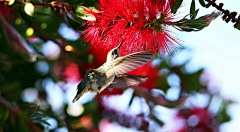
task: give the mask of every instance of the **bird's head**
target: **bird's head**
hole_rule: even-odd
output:
[[[85,93],[88,92],[88,88],[89,89],[91,84],[90,83],[89,78],[85,78],[78,84],[77,89],[78,90],[76,95],[72,102],[74,103],[76,101]]]
[[[95,74],[94,70],[89,70],[85,76],[85,78],[78,84],[77,89],[78,90],[76,95],[72,102],[74,102],[78,100],[84,93],[88,92],[90,87],[91,87],[91,81],[95,78]]]

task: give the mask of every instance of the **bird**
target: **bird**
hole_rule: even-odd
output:
[[[118,45],[118,46],[109,51],[107,55],[107,59],[105,63],[101,66],[96,69],[92,69],[88,70],[86,74],[84,79],[77,85],[77,93],[72,102],[74,103],[76,101],[85,93],[90,91],[90,92],[99,94],[102,91],[106,88],[124,88],[130,86],[135,86],[140,84],[144,82],[148,79],[148,76],[140,76],[125,74],[147,63],[153,59],[155,55],[155,52],[149,51],[143,51],[137,52],[124,56],[120,56],[120,49],[122,42]]]

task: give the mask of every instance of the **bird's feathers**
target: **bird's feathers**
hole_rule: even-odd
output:
[[[133,70],[147,63],[152,60],[155,54],[155,52],[147,51],[142,51],[144,52],[139,52],[128,55],[123,57],[119,57],[112,61],[113,62],[105,63],[102,68],[102,69],[106,70],[106,76],[109,77],[114,76],[118,76],[124,74]]]
[[[147,80],[148,77],[146,76],[122,75],[133,70],[147,63],[152,60],[155,54],[155,52],[147,51],[139,52],[131,54],[126,56],[120,57],[120,47],[122,43],[123,42],[121,42],[118,47],[115,48],[110,51],[109,52],[107,56],[107,61],[100,67],[96,69],[89,70],[86,75],[85,78],[81,81],[77,87],[78,92],[72,102],[74,102],[78,100],[83,94],[89,91],[93,91],[99,93],[107,87],[112,88],[123,88],[129,86],[134,86],[139,84]]]
[[[124,88],[130,86],[135,86],[140,84],[146,81],[149,78],[146,76],[138,76],[130,75],[124,74],[126,75],[120,75],[116,77],[115,78],[113,82],[107,87],[110,88]]]

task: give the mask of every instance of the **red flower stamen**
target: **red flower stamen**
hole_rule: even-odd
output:
[[[94,16],[97,20],[85,22],[88,26],[84,32],[83,30],[84,37],[83,39],[98,49],[102,49],[109,50],[117,46],[121,42],[123,41],[122,45],[123,53],[129,53],[144,50],[157,51],[161,54],[164,54],[166,51],[171,54],[171,50],[176,48],[175,44],[179,44],[178,40],[171,35],[172,33],[168,28],[168,23],[172,20],[174,15],[171,12],[171,8],[173,4],[174,0],[111,0],[101,0],[96,6],[98,11],[86,10],[87,14]]]

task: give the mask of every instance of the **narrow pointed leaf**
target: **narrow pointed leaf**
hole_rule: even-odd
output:
[[[176,13],[178,9],[181,5],[183,1],[184,0],[177,0],[173,6],[172,5],[171,12],[175,14]]]
[[[240,24],[237,24],[236,28],[239,30],[240,30]]]
[[[76,29],[82,26],[82,23],[80,21],[76,20],[75,20],[71,18],[67,15],[66,14],[68,22],[74,29]]]
[[[130,107],[132,103],[135,96],[134,97],[134,92],[129,102],[128,106]]]
[[[217,17],[221,15],[221,12],[212,12],[212,13],[202,16],[196,19],[189,19],[183,18],[185,19],[179,20],[183,23],[180,23],[176,25],[175,25],[177,30],[184,31],[188,31],[186,32],[195,31],[199,31],[208,26],[212,21],[213,20],[217,18]],[[194,13],[197,14],[198,10]]]
[[[8,119],[9,115],[9,111],[7,109],[2,113],[1,114],[0,119],[0,123],[2,123],[6,121]]]
[[[195,11],[195,0],[192,0],[191,6],[190,7],[190,11],[191,19],[192,19],[196,18],[194,17]]]
[[[192,19],[195,19],[198,13],[199,9],[198,8],[192,16]]]
[[[155,116],[156,115],[151,114],[151,118],[160,126],[163,126],[165,124],[160,120]]]
[[[199,0],[199,3],[204,7],[205,7],[205,3],[204,0]]]

